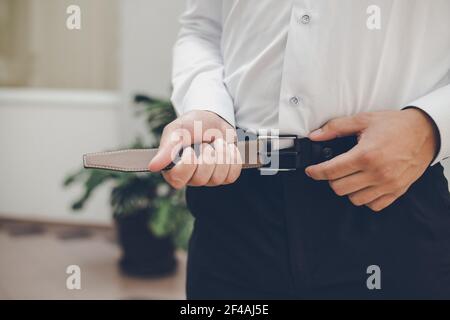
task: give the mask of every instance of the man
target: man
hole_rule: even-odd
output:
[[[173,102],[180,117],[166,128],[157,157],[149,165],[150,170],[159,171],[171,162],[176,141],[172,137],[180,128],[192,134],[195,122],[201,122],[203,133],[212,128],[224,134],[193,138],[183,145],[203,142],[200,154],[187,147],[177,165],[163,175],[174,188],[188,186],[187,201],[196,221],[189,251],[187,295],[190,299],[205,298],[287,298],[450,298],[450,195],[440,162],[450,155],[450,0],[316,0],[187,0],[187,9],[181,20],[182,28],[174,53]],[[327,140],[328,151],[339,150],[344,136],[358,136],[358,142],[353,148],[298,169],[265,176],[257,170],[241,170],[239,156],[232,140],[225,138],[225,131],[235,128],[251,130],[278,129],[282,135],[295,135],[312,148]]]

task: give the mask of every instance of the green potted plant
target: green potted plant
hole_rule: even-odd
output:
[[[165,182],[161,175],[146,173],[135,174],[96,170],[81,170],[65,178],[64,185],[82,184],[84,189],[83,193],[72,205],[73,210],[80,211],[93,194],[95,190],[106,183],[112,183],[110,202],[117,231],[118,239],[122,249],[122,256],[119,264],[122,271],[128,275],[141,276],[160,276],[172,273],[176,266],[175,252],[177,248],[186,249],[192,228],[193,220],[186,207],[183,191],[179,191],[172,188]],[[134,100],[139,107],[138,114],[145,117],[149,128],[149,134],[153,141],[159,141],[165,125],[176,117],[174,110],[170,102],[153,98],[143,95],[137,95]],[[130,147],[134,148],[157,147],[154,145],[146,146],[139,140]]]

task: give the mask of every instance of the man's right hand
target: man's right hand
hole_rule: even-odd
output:
[[[215,113],[207,111],[192,111],[180,117],[166,126],[163,132],[158,153],[149,165],[149,171],[158,172],[170,165],[180,150],[184,148],[181,158],[171,170],[163,172],[164,179],[173,187],[179,189],[187,185],[194,186],[216,186],[230,184],[236,181],[240,175],[242,167],[242,160],[238,149],[235,144],[236,140],[236,132],[233,127]],[[201,145],[197,154],[191,146],[195,144]]]

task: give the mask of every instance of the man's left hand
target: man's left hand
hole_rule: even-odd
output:
[[[438,132],[432,119],[419,109],[412,108],[400,111],[388,111],[359,114],[355,116],[335,119],[310,135],[310,139],[314,141],[327,141],[343,136],[358,135],[358,145],[351,150],[329,161],[306,168],[306,174],[316,180],[326,180],[337,195],[342,196],[348,196],[351,202],[357,206],[365,205],[377,212],[386,208],[407,192],[411,185],[421,177],[435,157],[438,146]]]

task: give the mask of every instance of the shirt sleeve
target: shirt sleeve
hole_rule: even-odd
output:
[[[435,160],[432,165],[434,165],[450,157],[450,85],[447,85],[422,97],[407,106],[418,108],[426,113],[433,119],[438,129],[440,136],[440,150]]]
[[[221,51],[222,21],[222,0],[187,0],[187,9],[180,19],[181,25],[181,30],[174,48],[173,72],[172,76],[173,92],[171,100],[178,114],[182,114],[194,110],[204,110],[213,112],[219,115],[233,126],[235,125],[234,108],[233,101],[224,83],[224,66]]]

